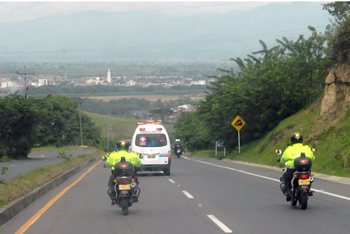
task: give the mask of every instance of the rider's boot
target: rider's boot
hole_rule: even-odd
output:
[[[107,192],[111,200],[112,200],[111,205],[115,205],[116,203],[116,192],[113,190],[109,189]]]

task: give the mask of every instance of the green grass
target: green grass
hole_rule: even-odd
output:
[[[338,120],[327,116],[320,116],[320,100],[290,117],[285,119],[273,130],[263,138],[245,145],[241,145],[241,153],[239,154],[237,149],[230,153],[224,158],[235,160],[271,166],[285,167],[275,161],[280,157],[275,154],[275,149],[280,149],[284,150],[290,143],[290,137],[292,133],[297,131],[301,132],[304,137],[304,143],[316,149],[315,156],[316,158],[311,169],[315,172],[344,177],[350,177],[350,109],[343,114]],[[196,151],[189,154],[192,155],[207,157],[214,157],[216,151]],[[244,134],[244,129],[243,127],[240,134]]]
[[[137,126],[136,123],[141,122],[140,120],[128,118],[114,117],[112,117],[112,121],[113,135],[115,140],[117,140],[121,138],[131,139]],[[83,112],[86,114],[92,119],[92,122],[95,122],[96,126],[102,127],[101,128],[101,136],[103,137],[107,137],[107,132],[108,116],[106,115],[97,114],[88,112]],[[170,135],[174,132],[173,124],[164,124],[164,126],[167,130]]]
[[[0,158],[0,162],[5,162],[12,161],[14,160],[7,156],[3,156],[1,157]]]

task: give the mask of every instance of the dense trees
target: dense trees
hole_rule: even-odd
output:
[[[223,140],[225,146],[229,149],[237,148],[237,132],[230,124],[238,114],[245,120],[246,124],[241,131],[241,140],[243,144],[260,138],[273,129],[283,119],[295,113],[318,98],[324,92],[324,81],[332,66],[331,58],[327,57],[328,49],[326,45],[329,34],[329,26],[325,34],[319,33],[314,28],[310,26],[311,35],[306,40],[302,34],[296,41],[289,40],[285,37],[278,39],[276,47],[268,48],[264,42],[260,40],[262,50],[254,52],[246,58],[231,58],[241,70],[235,74],[233,70],[217,69],[224,73],[213,82],[204,100],[198,105],[196,113],[183,115],[175,126],[177,138],[181,138],[191,148],[205,148],[217,140]]]
[[[4,155],[14,158],[26,157],[34,145],[39,146],[53,145],[58,146],[80,144],[80,136],[79,115],[77,109],[77,103],[68,97],[63,97],[55,95],[49,95],[45,98],[37,99],[31,97],[27,99],[17,93],[15,93],[4,97],[0,98],[0,114],[1,118],[0,125],[0,157]],[[82,114],[82,120],[83,136],[85,145],[97,145],[99,141],[100,132],[86,115]]]

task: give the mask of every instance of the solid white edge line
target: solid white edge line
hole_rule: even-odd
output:
[[[168,179],[171,183],[175,183],[176,182],[171,179]]]
[[[182,191],[187,197],[191,199],[194,198],[192,195],[185,190],[182,190]]]
[[[190,160],[213,166],[230,170],[238,172],[245,174],[251,175],[257,177],[273,181],[280,182],[280,180],[264,176],[263,176],[256,174],[247,172],[233,168],[224,166],[222,166],[198,160],[187,158],[185,159]],[[319,193],[323,193],[323,194],[331,196],[350,201],[350,197],[347,197],[332,193],[326,192],[322,190],[313,189],[312,187],[311,191],[315,191]]]
[[[232,233],[232,230],[230,229],[224,224],[213,215],[206,215],[218,226],[226,233]]]

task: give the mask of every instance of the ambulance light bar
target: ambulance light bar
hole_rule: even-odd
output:
[[[152,120],[146,120],[145,123],[148,123],[153,124],[157,122],[153,120]]]
[[[144,125],[144,123],[138,122],[140,123],[136,123],[136,125]]]

